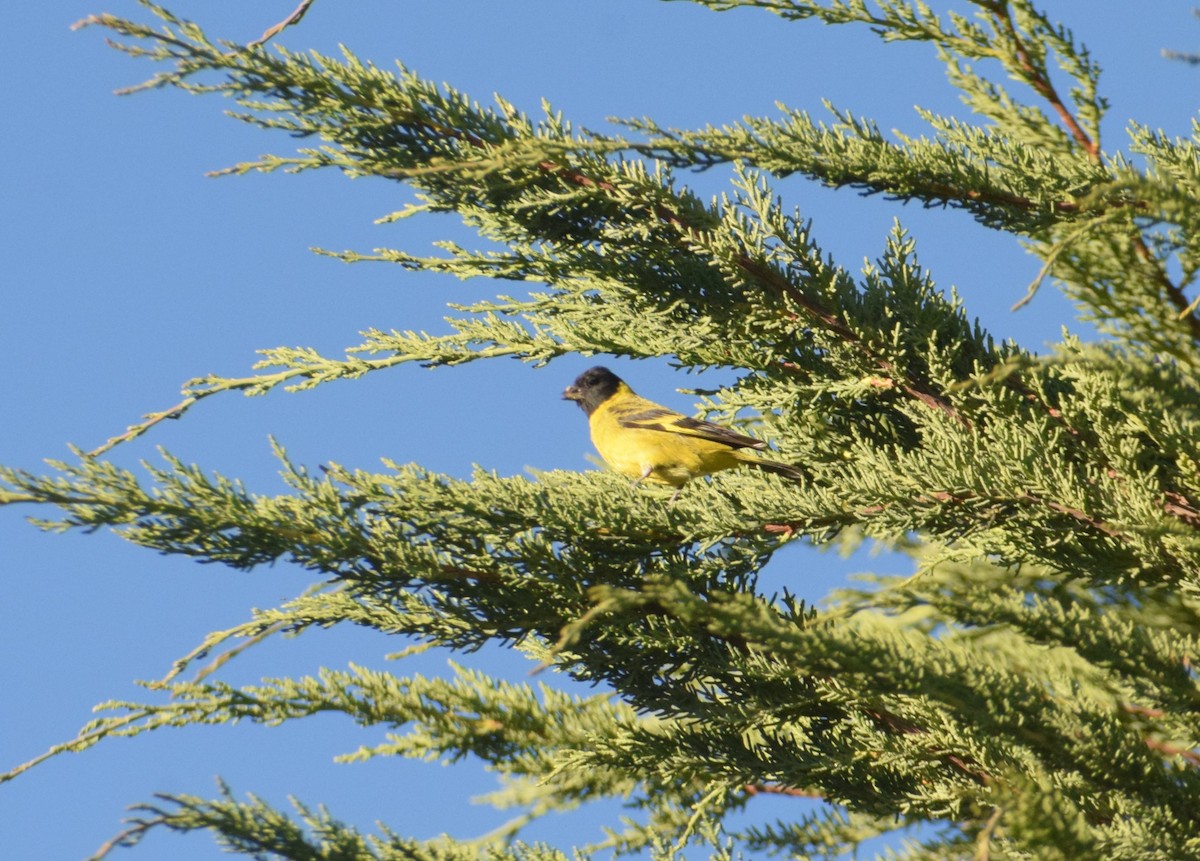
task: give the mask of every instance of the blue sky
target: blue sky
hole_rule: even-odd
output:
[[[69,31],[71,22],[97,11],[146,18],[131,1],[62,0],[7,9],[2,101],[0,243],[6,263],[0,330],[8,365],[0,380],[0,462],[40,471],[42,458],[68,457],[68,442],[91,448],[148,412],[176,403],[181,382],[203,373],[246,374],[260,347],[303,344],[336,355],[368,327],[439,329],[446,302],[482,298],[514,288],[404,272],[380,263],[349,266],[311,254],[308,248],[427,250],[439,238],[469,239],[450,217],[415,219],[382,227],[372,221],[412,199],[401,185],[329,174],[211,179],[205,172],[295,144],[222,117],[230,103],[165,91],[117,99],[112,90],[140,81],[153,70],[106,47],[100,30]],[[532,113],[543,97],[577,124],[602,129],[606,116],[649,117],[684,128],[774,112],[777,101],[819,113],[822,99],[911,134],[923,131],[913,105],[963,115],[928,45],[883,45],[866,30],[789,23],[752,11],[720,15],[687,5],[646,0],[523,0],[519,3],[321,1],[281,43],[332,52],[339,42],[383,66],[396,60],[485,101],[494,91]],[[99,701],[140,696],[132,680],[158,678],[207,634],[301,592],[309,580],[287,565],[245,573],[148,553],[107,534],[47,536],[25,523],[26,509],[0,511],[0,553],[8,611],[0,632],[0,771],[72,736]],[[156,456],[155,446],[245,480],[253,491],[281,490],[267,437],[274,433],[300,463],[378,468],[381,456],[465,477],[475,463],[508,475],[531,468],[592,469],[584,418],[558,394],[594,358],[568,357],[541,370],[507,360],[433,372],[407,367],[303,394],[214,398],[112,455],[123,466]],[[282,805],[290,792],[366,829],[377,819],[414,836],[481,834],[506,816],[466,802],[492,783],[471,763],[451,769],[386,761],[336,766],[331,757],[380,737],[329,716],[270,730],[245,726],[164,731],[52,761],[0,788],[0,844],[12,858],[83,858],[118,829],[124,807],[161,791],[213,794],[215,775]],[[1009,312],[1039,267],[1016,243],[950,211],[918,209],[790,179],[777,189],[814,222],[815,236],[842,266],[855,270],[879,253],[895,217],[916,237],[920,259],[944,289],[954,285],[992,333],[1038,350],[1075,325],[1069,305],[1048,288],[1020,313]],[[1129,118],[1185,136],[1196,113],[1200,70],[1161,59],[1161,48],[1191,49],[1200,37],[1188,3],[1123,4],[1063,0],[1046,3],[1089,47],[1105,71],[1106,150],[1122,149]],[[237,683],[358,663],[379,667],[398,644],[363,632],[337,630],[269,643],[234,662],[225,678]],[[171,5],[218,36],[251,40],[294,5],[212,0]],[[799,549],[775,563],[775,573],[801,594],[819,599],[855,569],[896,564],[892,559],[842,561]],[[675,389],[695,383],[660,363],[617,366],[642,394],[689,412],[691,403]],[[142,857],[226,858],[205,836],[148,839]],[[566,845],[598,838],[597,816],[544,823],[533,834]],[[464,662],[522,676],[526,667],[510,656],[489,653]],[[793,814],[794,801],[759,799],[773,817]],[[691,178],[706,194],[721,190],[724,175]],[[444,672],[445,655],[421,657],[417,670]]]

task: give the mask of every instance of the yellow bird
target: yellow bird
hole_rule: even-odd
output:
[[[634,479],[634,486],[644,480],[672,486],[679,490],[689,479],[745,464],[801,482],[806,476],[802,469],[788,464],[762,459],[748,451],[766,449],[766,443],[709,422],[690,418],[636,395],[626,383],[605,367],[593,367],[580,375],[563,393],[563,399],[577,401],[588,417],[592,442],[606,463],[616,471]]]

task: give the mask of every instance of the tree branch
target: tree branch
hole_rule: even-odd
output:
[[[256,48],[261,46],[288,27],[297,24],[305,15],[316,0],[301,0],[297,7],[284,19],[269,28],[256,40],[247,43],[246,48]]]
[[[776,784],[746,784],[742,788],[747,796],[754,796],[762,794],[771,794],[813,799],[825,799],[824,795],[818,791],[783,786]]]
[[[1007,0],[1000,0],[992,6],[994,14],[1014,46],[1021,69],[1025,72],[1029,85],[1047,101],[1071,134],[1087,153],[1091,161],[1100,163],[1100,150],[1098,141],[1093,141],[1080,125],[1057,92],[1045,71],[1035,66],[1025,45],[1020,36],[1012,19]]]
[[[1149,248],[1141,235],[1137,233],[1133,240],[1133,247],[1138,257],[1149,266],[1153,267],[1153,277],[1166,294],[1167,298],[1179,311],[1179,319],[1186,320],[1193,338],[1200,343],[1200,319],[1195,312],[1195,303],[1188,300],[1182,290],[1170,279]]]

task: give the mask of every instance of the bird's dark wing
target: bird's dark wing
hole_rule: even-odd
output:
[[[687,417],[668,409],[660,407],[653,407],[619,416],[618,421],[623,427],[662,431],[697,437],[723,444],[736,449],[743,448],[764,449],[767,443],[738,433],[714,423]]]

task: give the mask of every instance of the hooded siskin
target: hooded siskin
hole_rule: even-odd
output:
[[[563,393],[564,399],[577,401],[588,417],[592,442],[603,459],[611,468],[633,479],[635,485],[644,480],[680,488],[690,479],[745,464],[798,481],[805,480],[805,473],[798,467],[761,458],[751,452],[766,448],[766,443],[709,422],[690,418],[640,397],[621,379],[605,367],[593,367],[580,375]]]

